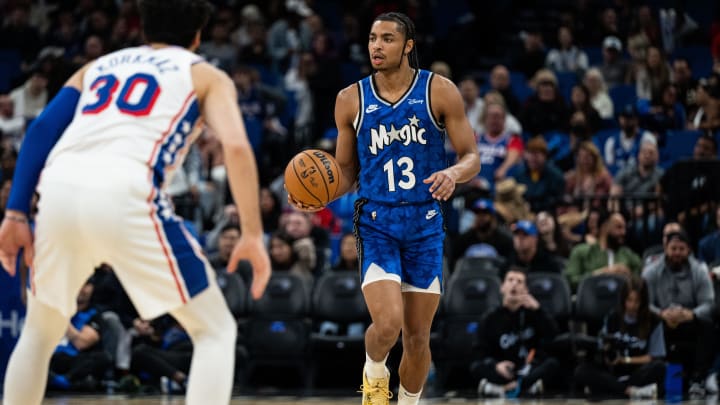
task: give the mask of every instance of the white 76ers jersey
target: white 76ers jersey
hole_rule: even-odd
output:
[[[191,65],[203,60],[197,55],[181,47],[166,47],[157,49],[147,46],[124,49],[104,56],[93,62],[85,72],[82,92],[73,120],[50,154],[43,175],[72,166],[74,161],[119,162],[131,172],[144,170],[155,187],[159,189],[167,182],[174,169],[180,165],[197,131],[193,131],[199,118],[199,109],[191,77]],[[102,172],[104,164],[96,167]],[[86,173],[90,176],[102,173]]]

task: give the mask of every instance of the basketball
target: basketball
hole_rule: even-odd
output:
[[[294,156],[286,167],[284,174],[285,186],[289,194],[297,201],[310,206],[324,206],[332,200],[336,194],[340,181],[340,172],[336,161],[333,156],[321,150],[315,149],[310,149],[301,152]]]

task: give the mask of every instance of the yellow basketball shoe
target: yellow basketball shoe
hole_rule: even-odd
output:
[[[389,388],[390,375],[388,370],[386,370],[386,377],[382,378],[374,379],[367,378],[365,371],[363,369],[363,384],[360,388],[360,392],[362,392],[362,405],[389,405],[393,395]]]

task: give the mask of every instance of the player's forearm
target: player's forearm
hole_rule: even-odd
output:
[[[458,159],[457,163],[448,168],[453,172],[457,183],[463,183],[472,180],[480,171],[480,159],[478,153],[468,153],[463,155]]]
[[[228,145],[223,148],[225,160],[231,192],[238,210],[241,223],[241,231],[243,235],[253,236],[262,236],[263,232],[259,204],[259,197],[258,176],[255,158],[249,145]]]
[[[341,177],[340,175],[341,180],[335,196],[332,200],[336,199],[355,188],[355,184],[357,180],[357,169],[354,165],[352,166],[344,166],[340,165]]]
[[[62,88],[58,94],[48,105],[43,112],[29,127],[18,158],[14,174],[11,192],[7,204],[7,209],[13,209],[28,214],[30,210],[30,204],[42,170],[51,151],[73,118],[76,106],[80,97],[80,92],[75,88],[66,86]]]

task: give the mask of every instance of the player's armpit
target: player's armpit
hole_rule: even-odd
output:
[[[431,96],[433,113],[436,117],[441,118],[445,126],[450,141],[458,156],[458,162],[448,169],[454,172],[453,176],[457,182],[466,182],[474,178],[480,172],[480,161],[473,131],[466,116],[463,102],[457,87],[449,80],[441,76],[434,75],[431,84]]]

